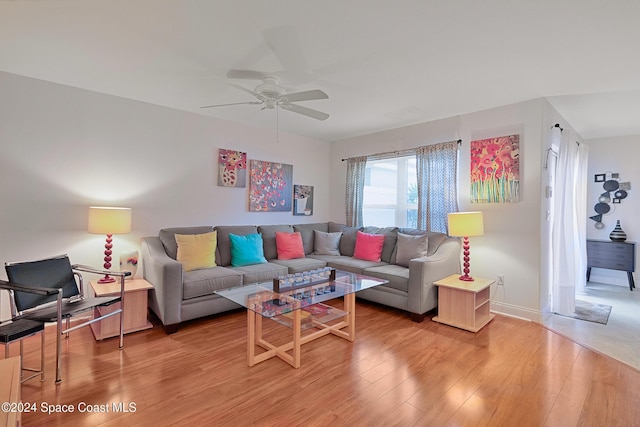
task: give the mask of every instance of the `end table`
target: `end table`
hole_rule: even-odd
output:
[[[152,328],[153,326],[147,319],[148,290],[154,287],[144,279],[125,280],[124,334]],[[119,335],[120,320],[119,316],[112,316],[100,322],[93,323],[90,325],[96,340],[100,340]],[[90,284],[94,292],[97,297],[116,295],[120,292],[120,282],[101,284],[91,280]],[[108,313],[120,308],[120,302],[109,306],[96,308],[96,315],[100,315]]]
[[[470,331],[477,332],[495,317],[490,311],[490,287],[495,281],[476,277],[470,282],[459,280],[459,275],[455,274],[433,283],[438,287],[438,315],[431,320]]]

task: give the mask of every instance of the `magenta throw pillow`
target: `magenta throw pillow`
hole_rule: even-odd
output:
[[[353,258],[376,262],[381,262],[381,256],[384,243],[384,234],[371,234],[358,231],[357,234]]]
[[[276,232],[276,247],[279,260],[287,260],[292,259],[305,258],[302,238],[300,232],[289,233],[285,232]]]

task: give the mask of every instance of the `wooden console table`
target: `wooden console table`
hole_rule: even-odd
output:
[[[633,275],[635,268],[635,242],[617,242],[602,240],[597,240],[587,239],[587,259],[588,257],[586,278],[589,282],[592,267],[625,271],[627,275],[629,287],[632,292],[635,287]]]
[[[472,282],[459,280],[459,274],[455,274],[435,282],[434,285],[438,286],[438,315],[431,320],[470,331],[477,332],[495,317],[490,311],[490,287],[495,281],[476,277]]]

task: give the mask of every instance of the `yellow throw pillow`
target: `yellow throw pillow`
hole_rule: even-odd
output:
[[[182,235],[176,234],[175,237],[178,248],[177,251],[177,259],[182,265],[184,271],[190,271],[200,269],[211,268],[216,266],[215,259],[215,254],[217,243],[217,230],[209,233],[188,235]]]

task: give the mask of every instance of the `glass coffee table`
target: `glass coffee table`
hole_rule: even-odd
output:
[[[332,334],[350,341],[355,341],[355,292],[388,283],[386,280],[342,271],[336,271],[334,280],[327,279],[312,282],[307,286],[289,290],[282,288],[279,293],[273,291],[273,281],[264,282],[217,291],[217,294],[247,308],[247,349],[248,365],[251,366],[274,357],[280,358],[295,368],[300,368],[300,346],[326,335]],[[263,336],[263,318],[271,319],[292,329],[292,340],[283,344],[275,345],[267,341]],[[343,310],[321,303],[344,296]],[[256,354],[256,347],[266,350]]]

